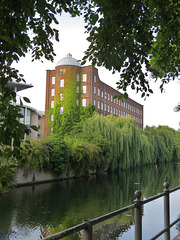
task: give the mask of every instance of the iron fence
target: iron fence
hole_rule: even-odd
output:
[[[107,214],[96,218],[91,220],[83,220],[83,223],[80,224],[48,237],[44,238],[44,240],[58,240],[78,232],[81,231],[82,235],[81,235],[83,240],[92,240],[93,230],[93,225],[95,225],[111,218],[128,211],[134,209],[134,213],[135,235],[135,240],[142,240],[142,209],[143,205],[159,198],[164,197],[164,229],[160,232],[155,235],[151,240],[157,239],[159,237],[163,234],[164,234],[164,239],[166,240],[170,240],[170,228],[180,221],[180,217],[174,221],[175,222],[170,223],[170,202],[169,197],[170,193],[171,193],[180,189],[180,186],[172,189],[167,189],[169,188],[169,184],[165,181],[163,192],[159,194],[144,200],[141,200],[142,193],[138,189],[135,193],[135,195],[136,199],[134,201],[135,203],[126,207],[120,209]]]

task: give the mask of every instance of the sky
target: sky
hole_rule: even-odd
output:
[[[80,60],[84,57],[84,52],[88,47],[89,44],[86,39],[88,36],[85,32],[83,20],[80,17],[72,18],[67,14],[63,14],[59,18],[59,25],[55,25],[59,32],[60,42],[54,42],[54,50],[56,54],[53,62],[43,59],[43,63],[40,61],[36,61],[32,62],[31,55],[27,53],[25,57],[21,58],[19,62],[13,64],[13,67],[17,68],[24,76],[26,83],[34,85],[32,88],[18,92],[19,97],[27,96],[31,102],[31,107],[41,111],[45,110],[45,102],[46,80],[46,70],[55,69],[56,65],[60,59],[66,57],[68,53],[71,53],[73,58]],[[136,101],[144,106],[144,126],[154,126],[165,125],[175,129],[176,130],[180,128],[179,124],[180,120],[180,112],[174,112],[174,108],[180,101],[180,81],[178,84],[178,80],[174,80],[165,86],[165,90],[162,94],[159,89],[160,81],[155,83],[151,79],[154,93],[152,94],[145,100],[141,98],[140,93],[136,94],[135,91],[129,90],[127,91],[130,98]],[[116,83],[119,79],[119,73],[114,74],[103,67],[96,67],[98,70],[100,80],[116,89]],[[90,63],[85,64],[90,66]]]

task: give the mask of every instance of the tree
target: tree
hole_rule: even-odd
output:
[[[84,19],[87,23],[86,29],[90,34],[88,40],[90,43],[89,47],[85,53],[84,62],[88,59],[91,60],[94,65],[103,66],[110,70],[116,71],[120,73],[120,79],[117,83],[118,88],[127,91],[127,87],[130,86],[138,92],[142,92],[142,97],[149,96],[149,94],[153,92],[150,85],[150,78],[161,79],[160,87],[162,92],[165,84],[179,76],[180,57],[179,12],[180,2],[177,0],[168,0],[162,1],[158,0],[114,0],[95,0],[94,2],[95,6],[90,15],[86,14]]]
[[[11,103],[16,101],[16,94],[14,90],[9,89],[7,84],[14,81],[18,82],[25,81],[20,73],[10,65],[14,61],[18,62],[21,57],[25,56],[26,52],[32,51],[32,60],[38,59],[38,60],[44,57],[48,60],[52,61],[55,54],[53,50],[53,46],[52,39],[59,40],[58,31],[52,27],[52,24],[59,24],[56,18],[57,14],[61,14],[62,11],[69,12],[73,17],[80,14],[80,2],[75,0],[60,1],[58,0],[31,0],[27,1],[19,0],[16,1],[12,0],[6,1],[2,0],[0,6],[0,27],[1,31],[0,42],[0,106],[0,153],[2,156],[2,145],[10,146],[14,138],[14,146],[11,153],[17,156],[18,154],[18,148],[25,133],[30,132],[26,127],[18,122],[17,118],[20,117],[18,107]],[[81,1],[83,5],[83,1]]]

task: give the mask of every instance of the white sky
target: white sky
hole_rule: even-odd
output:
[[[60,24],[55,27],[59,30],[60,42],[54,42],[54,48],[56,55],[53,63],[44,59],[44,63],[37,61],[31,62],[31,58],[30,54],[27,54],[26,57],[21,59],[17,64],[13,64],[13,66],[20,70],[20,73],[24,74],[24,78],[28,84],[32,84],[34,87],[30,89],[22,91],[18,93],[20,96],[24,96],[28,97],[31,101],[31,106],[38,110],[44,110],[45,108],[46,73],[46,69],[54,69],[58,61],[63,58],[70,52],[74,58],[80,61],[84,55],[84,51],[88,48],[88,43],[86,40],[87,35],[83,32],[85,32],[83,20],[80,18],[70,18],[68,14],[64,14],[59,18]],[[149,98],[145,100],[140,97],[141,93],[137,94],[132,90],[128,91],[129,97],[143,105],[144,105],[144,128],[146,125],[151,126],[167,125],[177,130],[179,128],[180,116],[180,112],[174,112],[174,108],[180,101],[180,83],[176,80],[166,85],[166,89],[165,93],[160,93],[159,87],[160,83],[153,83],[153,89],[154,93]],[[106,83],[116,89],[116,83],[119,78],[119,74],[113,74],[105,68],[101,68],[97,67],[98,69],[100,80]],[[85,65],[90,65],[89,63]]]

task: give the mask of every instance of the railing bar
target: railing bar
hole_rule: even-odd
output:
[[[149,240],[154,240],[158,238],[159,237],[169,229],[179,221],[180,221],[180,218],[177,219],[173,222],[172,222],[168,228],[166,228],[161,231],[156,235],[152,238]]]
[[[170,228],[178,222],[180,221],[180,216],[179,218],[175,220],[175,221],[170,224]]]
[[[70,235],[86,228],[86,224],[84,223],[77,225],[71,228],[65,230],[56,234],[52,235],[48,237],[44,238],[44,240],[57,240],[59,239]]]
[[[126,212],[135,208],[136,204],[131,204],[133,205],[130,205],[126,207],[115,211],[110,213],[96,218],[91,220],[90,221],[91,224],[94,225],[101,222],[113,217],[122,213]]]
[[[161,236],[162,234],[166,232],[169,228],[166,228],[161,231],[156,235],[152,238],[149,240],[154,240]]]
[[[68,236],[81,230],[86,229],[87,226],[86,223],[81,223],[83,224],[80,224],[70,228],[58,233],[45,238],[43,239],[46,240],[57,240]],[[99,217],[88,221],[92,225],[94,225],[101,222],[106,220],[115,216],[133,209],[136,207],[136,204],[133,204],[126,207],[115,211]],[[180,218],[178,218],[178,219],[171,223],[168,227],[164,229],[154,237],[150,240],[153,240],[157,238],[167,231],[168,230],[175,224],[179,221],[180,221]],[[157,199],[165,195],[165,193],[161,193],[157,195],[156,195],[145,200],[143,200],[141,201],[142,205]],[[180,186],[173,189],[169,190],[170,192],[168,193],[171,193],[175,191],[180,189]]]
[[[180,186],[177,187],[172,189],[171,188],[170,193],[171,193],[175,191],[180,189]]]
[[[145,204],[152,201],[157,199],[165,195],[165,193],[161,193],[159,194],[144,200],[142,200],[142,203]]]

